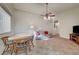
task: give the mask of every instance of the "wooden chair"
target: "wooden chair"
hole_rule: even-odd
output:
[[[2,54],[3,55],[6,51],[10,51],[12,55],[13,51],[13,42],[11,40],[9,43],[8,38],[10,36],[6,36],[1,38],[4,44],[5,48]]]
[[[35,36],[31,36],[26,39],[28,39],[28,43],[29,51],[31,50],[31,47],[34,47],[33,38]]]
[[[25,39],[20,39],[14,40],[14,50],[15,54],[19,54],[17,53],[22,50],[26,50],[27,53],[29,49],[29,52],[31,50],[31,46],[33,46],[33,44],[32,40],[28,38],[23,38]]]
[[[14,40],[14,50],[15,54],[18,54],[19,51],[27,49],[26,42],[24,39],[16,39],[18,40]]]

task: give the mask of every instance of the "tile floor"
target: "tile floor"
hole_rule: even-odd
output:
[[[32,49],[28,54],[29,55],[78,55],[79,53],[79,45],[78,45],[71,41],[70,40],[57,37],[52,37],[54,38],[50,38],[49,40],[36,40],[36,44],[34,48],[32,48]],[[27,55],[27,54],[27,52],[23,51],[22,51],[18,54],[21,55]],[[0,50],[0,54],[2,52],[4,48],[0,46],[1,49]],[[4,55],[9,55],[11,54],[6,52]],[[0,41],[0,45],[2,44]],[[14,53],[13,54],[14,56]]]

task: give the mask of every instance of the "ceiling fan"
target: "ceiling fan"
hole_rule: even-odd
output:
[[[45,15],[43,15],[44,20],[51,20],[52,17],[56,17],[54,16],[56,15],[51,12],[49,12],[48,7],[48,3],[44,4],[46,5],[46,11]]]

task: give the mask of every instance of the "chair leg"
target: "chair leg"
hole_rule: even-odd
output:
[[[13,53],[13,51],[11,51],[11,56]]]
[[[34,46],[33,41],[31,39],[31,43],[34,48]]]
[[[10,45],[6,46],[2,54],[2,55],[8,50],[9,46]]]
[[[27,41],[27,51],[29,48],[29,51],[31,51],[30,42],[31,41]]]
[[[13,47],[12,45],[11,54],[12,55],[14,50]]]
[[[3,55],[5,52],[5,48],[4,50],[1,55]]]
[[[16,50],[15,52],[16,56],[18,54],[18,50]]]
[[[13,45],[13,50],[16,55],[17,55],[17,51],[18,53],[16,46],[16,44]]]
[[[14,53],[17,55],[18,54],[18,50],[16,49],[14,49]]]

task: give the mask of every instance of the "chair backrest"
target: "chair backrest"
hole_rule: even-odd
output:
[[[16,40],[14,40],[15,45],[16,44],[20,44],[26,42],[24,40],[20,39]]]
[[[8,40],[8,36],[3,37],[1,38],[4,44],[6,45]]]

